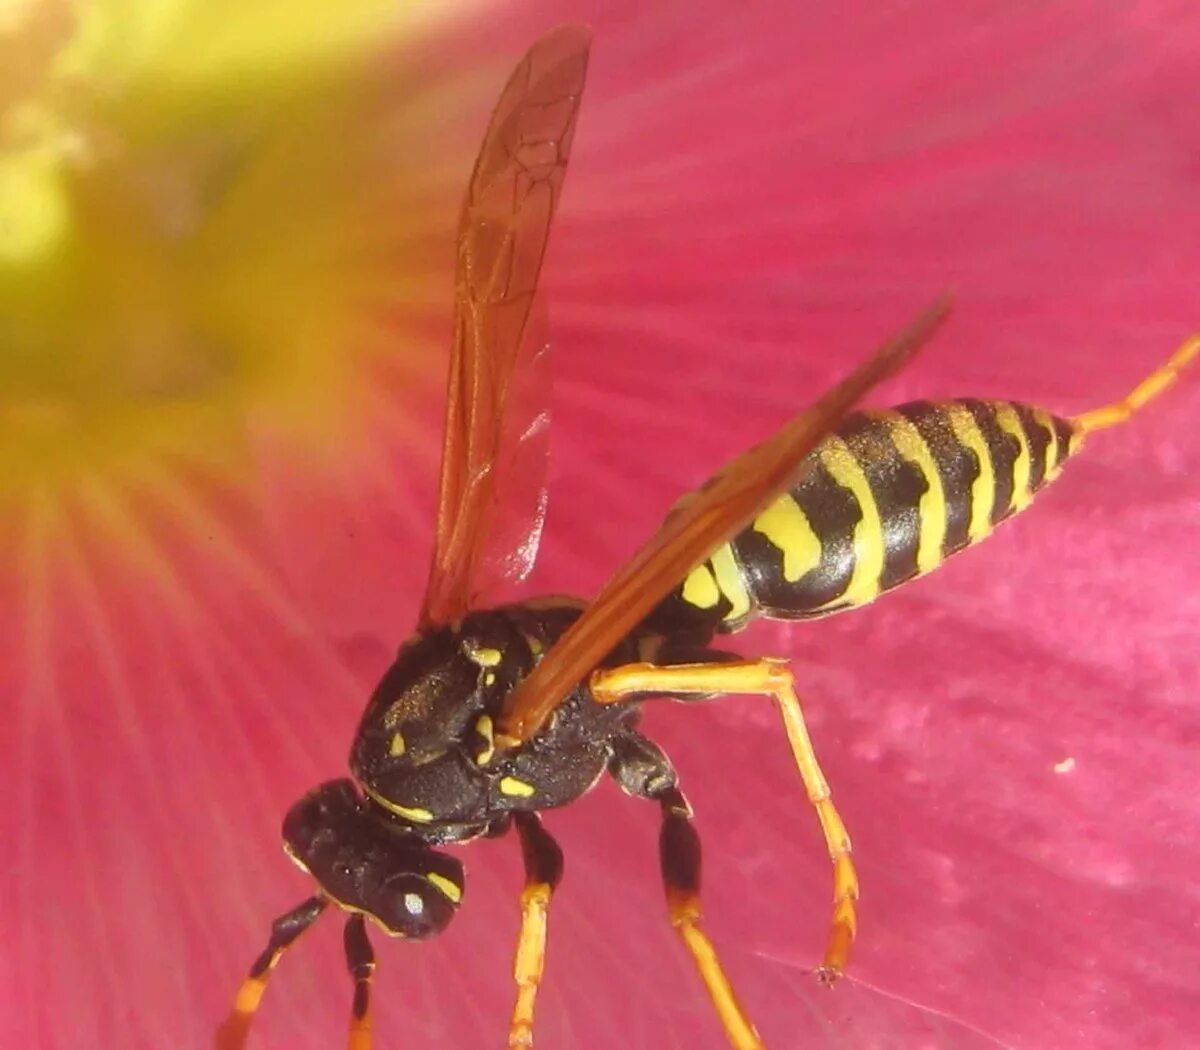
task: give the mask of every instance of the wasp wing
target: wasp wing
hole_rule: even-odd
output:
[[[533,399],[521,421],[508,419],[507,409],[531,384],[529,376],[545,365],[545,343],[525,337],[542,262],[573,139],[589,55],[590,33],[584,27],[566,26],[550,32],[533,45],[512,74],[493,113],[468,186],[458,229],[453,347],[449,375],[434,551],[420,618],[421,627],[453,622],[470,609],[480,588],[485,547],[493,540],[504,479],[517,472],[514,461],[544,448],[547,418]],[[532,522],[500,570],[520,576],[531,564],[541,526],[542,484],[532,486]]]
[[[949,309],[949,300],[943,297],[809,408],[765,441],[730,461],[702,486],[678,502],[655,535],[616,572],[578,621],[551,647],[544,658],[510,694],[498,728],[508,746],[529,739],[570,692],[700,561],[746,526],[764,506],[800,481],[807,454],[836,427],[855,402],[880,381],[897,371],[941,323]]]

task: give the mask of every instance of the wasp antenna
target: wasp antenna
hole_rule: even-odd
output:
[[[1191,361],[1200,353],[1200,333],[1195,333],[1183,342],[1166,363],[1151,373],[1123,398],[1115,402],[1073,417],[1071,421],[1076,430],[1083,434],[1117,425],[1127,420],[1144,405],[1156,397],[1172,385]]]

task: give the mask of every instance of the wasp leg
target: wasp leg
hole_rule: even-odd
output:
[[[366,931],[364,919],[361,914],[355,914],[348,919],[344,931],[344,946],[348,969],[355,982],[348,1041],[349,1050],[371,1050],[370,990],[375,967],[375,956]]]
[[[737,1050],[763,1050],[763,1044],[753,1024],[748,1018],[720,964],[715,948],[700,926],[702,911],[700,899],[701,863],[701,844],[693,824],[691,807],[677,785],[676,774],[665,754],[648,739],[632,731],[615,741],[610,771],[625,792],[659,802],[664,818],[660,834],[660,859],[670,921],[691,954],[731,1045]]]
[[[523,1050],[533,1046],[533,1027],[535,1000],[544,968],[548,909],[551,896],[561,879],[563,868],[563,857],[560,847],[542,826],[539,817],[534,813],[517,812],[514,818],[521,842],[526,879],[521,898],[521,926],[514,959],[514,977],[517,987],[517,996],[512,1015],[507,1045],[512,1050]]]
[[[1156,397],[1174,383],[1188,364],[1200,354],[1200,333],[1188,338],[1174,353],[1167,362],[1141,381],[1132,391],[1119,401],[1075,416],[1072,421],[1077,429],[1084,434],[1125,422],[1145,404]]]
[[[327,905],[327,900],[320,896],[315,896],[273,921],[269,944],[255,961],[237,993],[232,1011],[217,1031],[215,1042],[216,1050],[242,1050],[254,1015],[260,1003],[270,974],[288,947],[317,920]]]
[[[833,983],[844,971],[856,930],[856,902],[858,898],[858,881],[851,854],[851,840],[832,801],[830,790],[812,748],[790,669],[783,661],[766,659],[717,665],[694,664],[663,667],[647,664],[633,664],[594,672],[590,684],[593,696],[600,703],[616,702],[633,694],[751,694],[772,696],[778,704],[793,756],[808,796],[820,820],[834,875],[834,898],[831,930],[822,965],[816,975],[825,983]]]

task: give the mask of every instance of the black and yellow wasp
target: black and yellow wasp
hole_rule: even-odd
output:
[[[475,607],[489,572],[520,576],[532,560],[536,540],[495,551],[506,484],[523,455],[537,454],[539,407],[523,385],[541,350],[529,332],[532,301],[576,126],[590,44],[587,30],[564,26],[539,40],[520,63],[499,98],[471,177],[458,231],[456,303],[434,555],[416,634],[405,643],[370,698],[352,746],[349,777],[320,784],[292,807],[283,823],[284,850],[318,884],[314,896],[277,920],[217,1037],[220,1050],[242,1048],[268,977],[284,952],[331,904],[347,913],[344,948],[355,987],[348,1041],[353,1050],[370,1046],[369,994],[375,963],[365,920],[392,936],[420,940],[445,929],[461,902],[465,886],[463,864],[440,848],[516,828],[527,869],[515,963],[516,1001],[507,1038],[511,1048],[532,1046],[535,998],[542,973],[549,901],[562,873],[562,857],[538,813],[574,801],[608,772],[626,793],[658,803],[662,817],[660,849],[670,922],[692,955],[731,1045],[742,1050],[762,1046],[700,925],[700,846],[689,807],[668,757],[637,729],[640,705],[652,698],[695,700],[722,694],[758,694],[775,700],[806,793],[819,818],[833,870],[833,925],[818,976],[831,982],[843,972],[856,931],[858,887],[850,842],[814,753],[786,662],[742,659],[711,647],[716,636],[737,631],[756,618],[805,619],[860,606],[984,538],[1056,477],[1088,433],[1122,421],[1171,382],[1200,348],[1197,335],[1122,401],[1069,419],[1014,402],[966,399],[847,414],[857,399],[898,368],[941,323],[947,306],[939,301],[843,381],[763,443],[733,460],[675,506],[660,529],[589,603],[553,598],[489,608]]]

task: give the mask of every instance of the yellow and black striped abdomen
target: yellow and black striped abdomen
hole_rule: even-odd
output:
[[[891,410],[856,413],[810,455],[811,468],[795,490],[777,499],[746,529],[697,567],[659,610],[658,616],[732,631],[757,615],[783,619],[811,618],[862,605],[895,586],[935,568],[951,554],[987,536],[996,525],[1027,505],[1076,449],[1080,431],[1069,421],[1019,403],[963,399],[949,402],[913,402]]]

